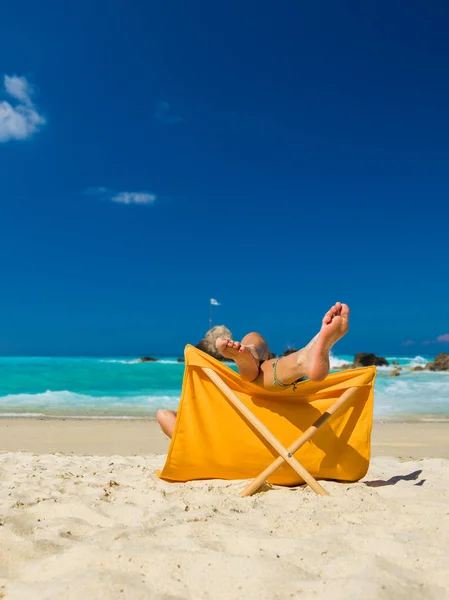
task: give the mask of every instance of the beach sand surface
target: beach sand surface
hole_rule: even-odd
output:
[[[82,455],[144,455],[152,453],[167,453],[169,440],[161,431],[156,421],[151,419],[90,419],[68,418],[0,418],[0,451],[26,451],[34,453],[48,453],[59,452],[67,454],[72,453]],[[397,456],[403,458],[449,458],[449,421],[437,421],[433,422],[417,421],[404,422],[394,421],[378,421],[374,423],[372,438],[372,451],[374,456],[381,455]]]
[[[368,476],[356,483],[323,482],[331,496],[318,498],[308,486],[291,489],[267,486],[249,499],[238,496],[244,482],[212,480],[177,484],[160,481],[154,471],[164,464],[167,442],[148,421],[130,422],[123,426],[118,422],[7,420],[0,423],[0,598],[15,600],[100,598],[159,599],[362,599],[449,599],[449,460],[442,458],[409,459],[413,452],[427,457],[440,450],[447,456],[447,449],[437,446],[449,432],[449,424],[375,424],[373,454]]]

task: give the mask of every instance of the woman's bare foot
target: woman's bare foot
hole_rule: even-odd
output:
[[[225,357],[235,361],[236,364],[242,379],[249,381],[255,380],[259,374],[259,361],[256,349],[254,347],[223,338],[217,338],[216,342],[216,346],[220,353]]]
[[[349,309],[347,305],[337,302],[326,314],[323,319],[321,329],[319,333],[298,355],[298,364],[304,368],[306,376],[310,379],[316,381],[322,381],[328,374],[330,369],[329,356],[330,351],[333,345],[347,333],[348,329]]]

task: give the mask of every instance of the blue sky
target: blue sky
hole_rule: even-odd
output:
[[[164,2],[84,1],[71,6],[54,0],[14,1],[0,20],[0,255],[1,273],[0,354],[179,354],[186,343],[196,343],[207,329],[210,296],[222,303],[214,309],[214,323],[226,323],[237,339],[250,329],[264,333],[276,351],[304,344],[315,333],[325,311],[336,300],[349,303],[352,310],[352,330],[336,349],[337,353],[359,352],[430,354],[449,350],[448,204],[449,180],[449,69],[448,4],[443,2],[337,2],[304,3],[295,1]]]

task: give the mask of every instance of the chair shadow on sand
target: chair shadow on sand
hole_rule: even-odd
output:
[[[392,477],[387,480],[381,480],[365,481],[363,482],[366,486],[371,487],[379,487],[396,485],[399,481],[416,481],[420,476],[423,470],[418,470],[406,475],[400,475]],[[413,485],[417,486],[421,486],[425,483],[426,479],[422,479]]]

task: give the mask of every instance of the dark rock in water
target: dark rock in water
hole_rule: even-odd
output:
[[[354,356],[353,368],[356,368],[370,366],[389,366],[388,362],[384,357],[379,357],[372,353],[359,353]]]
[[[298,351],[294,348],[290,348],[286,350],[285,350],[281,356],[287,356],[293,353],[297,352]]]
[[[185,361],[185,359],[183,358],[178,358],[177,361],[179,363],[184,363]]]
[[[397,368],[393,369],[389,374],[389,376],[399,376],[400,374],[401,369]]]
[[[223,338],[232,339],[232,334],[230,330],[223,325],[213,327],[207,332],[205,336],[195,347],[217,359],[223,361],[230,360],[223,357],[221,353],[217,350],[216,346],[216,342],[217,338],[221,337]]]
[[[449,354],[445,353],[440,353],[433,362],[427,364],[426,368],[432,371],[449,371]]]
[[[352,364],[347,363],[343,363],[345,364],[339,366],[337,370],[339,371],[351,369],[352,368]]]
[[[140,362],[157,362],[157,359],[156,359],[152,357],[142,357],[141,359],[140,357]]]
[[[392,362],[392,365],[398,366],[399,364],[399,362],[395,360],[395,361]]]
[[[417,365],[419,366],[416,366],[412,368],[411,367],[411,371],[422,371],[426,370],[425,367],[421,366]]]

